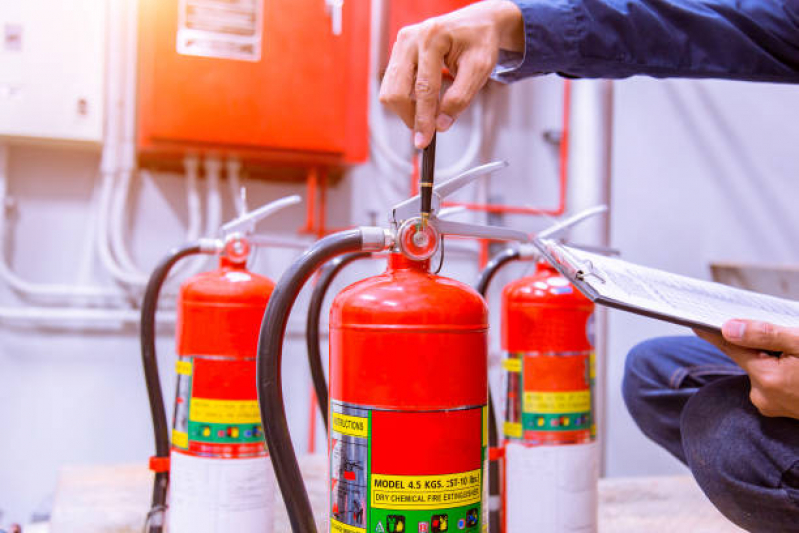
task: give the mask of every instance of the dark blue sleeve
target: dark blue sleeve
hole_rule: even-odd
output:
[[[622,78],[638,74],[661,77],[710,78],[799,83],[799,0],[514,0],[523,13],[526,37],[526,48],[523,59],[515,68],[497,70],[494,76],[503,81],[511,81],[532,75],[555,72],[572,77],[601,78]]]

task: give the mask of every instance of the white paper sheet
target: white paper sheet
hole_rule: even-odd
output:
[[[774,297],[731,287],[717,283],[690,278],[565,246],[550,240],[537,241],[537,246],[556,262],[555,266],[574,281],[575,285],[582,290],[595,293],[586,295],[599,302],[622,307],[626,310],[690,325],[697,325],[719,330],[724,322],[733,318],[760,320],[783,326],[799,327],[799,302]]]

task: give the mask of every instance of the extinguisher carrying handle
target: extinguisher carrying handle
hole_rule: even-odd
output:
[[[142,304],[140,332],[142,361],[153,427],[156,456],[150,461],[156,463],[168,460],[170,453],[169,428],[167,420],[159,374],[155,340],[156,320],[156,313],[159,295],[172,267],[183,258],[193,255],[218,253],[219,249],[218,241],[203,239],[172,251],[159,263],[148,280]],[[154,518],[155,513],[166,509],[166,498],[170,472],[160,469],[154,473],[154,480],[151,511],[148,515],[149,533],[161,533],[163,524],[162,520]]]
[[[315,392],[319,408],[326,431],[328,430],[328,391],[324,373],[320,336],[320,317],[325,297],[331,284],[343,268],[354,261],[371,257],[371,252],[356,252],[337,257],[325,265],[322,269],[315,285],[310,299],[306,324],[306,341],[309,365]]]
[[[287,510],[293,533],[317,533],[312,509],[291,440],[283,401],[281,368],[283,339],[290,312],[301,289],[313,272],[330,259],[347,252],[370,251],[381,251],[393,245],[393,236],[384,229],[370,227],[344,231],[327,236],[316,243],[294,262],[280,279],[271,296],[262,321],[257,351],[257,384],[259,408],[267,446],[274,470]]]

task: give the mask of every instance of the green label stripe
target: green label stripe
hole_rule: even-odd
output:
[[[590,412],[585,412],[581,413],[552,414],[536,413],[522,413],[522,427],[524,431],[572,431],[589,429],[591,426],[591,419]]]
[[[189,431],[189,440],[197,442],[209,443],[228,444],[255,443],[264,442],[264,438],[263,431],[260,425],[254,424],[230,424],[206,423],[189,421],[188,425]],[[233,437],[237,431],[238,435]]]

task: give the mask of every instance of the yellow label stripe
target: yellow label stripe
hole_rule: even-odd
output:
[[[171,440],[172,444],[177,447],[187,449],[188,447],[188,435],[186,432],[174,431],[173,429]]]
[[[331,519],[330,529],[332,533],[365,533],[366,529],[353,526],[340,522],[334,519]]]
[[[175,370],[178,375],[184,375],[191,376],[192,372],[192,363],[189,361],[183,361],[177,360],[175,366]]]
[[[513,438],[521,438],[523,433],[522,424],[518,423],[505,422],[503,426],[503,432],[506,437]]]
[[[453,474],[426,476],[404,476],[373,474],[371,478],[371,505],[377,508],[399,510],[433,510],[457,507],[477,503],[481,500],[482,493],[481,470],[477,469],[469,472]]]
[[[591,404],[590,391],[584,390],[582,391],[552,392],[524,392],[523,401],[523,411],[527,413],[550,414],[556,414],[577,413],[586,412],[591,410]]]
[[[351,416],[333,412],[331,415],[332,426],[331,427],[332,431],[345,435],[362,438],[367,438],[368,434],[368,418]]]
[[[190,420],[194,422],[232,424],[259,424],[261,421],[257,400],[227,400],[207,399],[192,397],[189,404]]]
[[[521,372],[522,368],[522,360],[518,358],[507,358],[502,360],[502,366],[506,371],[513,372]]]

